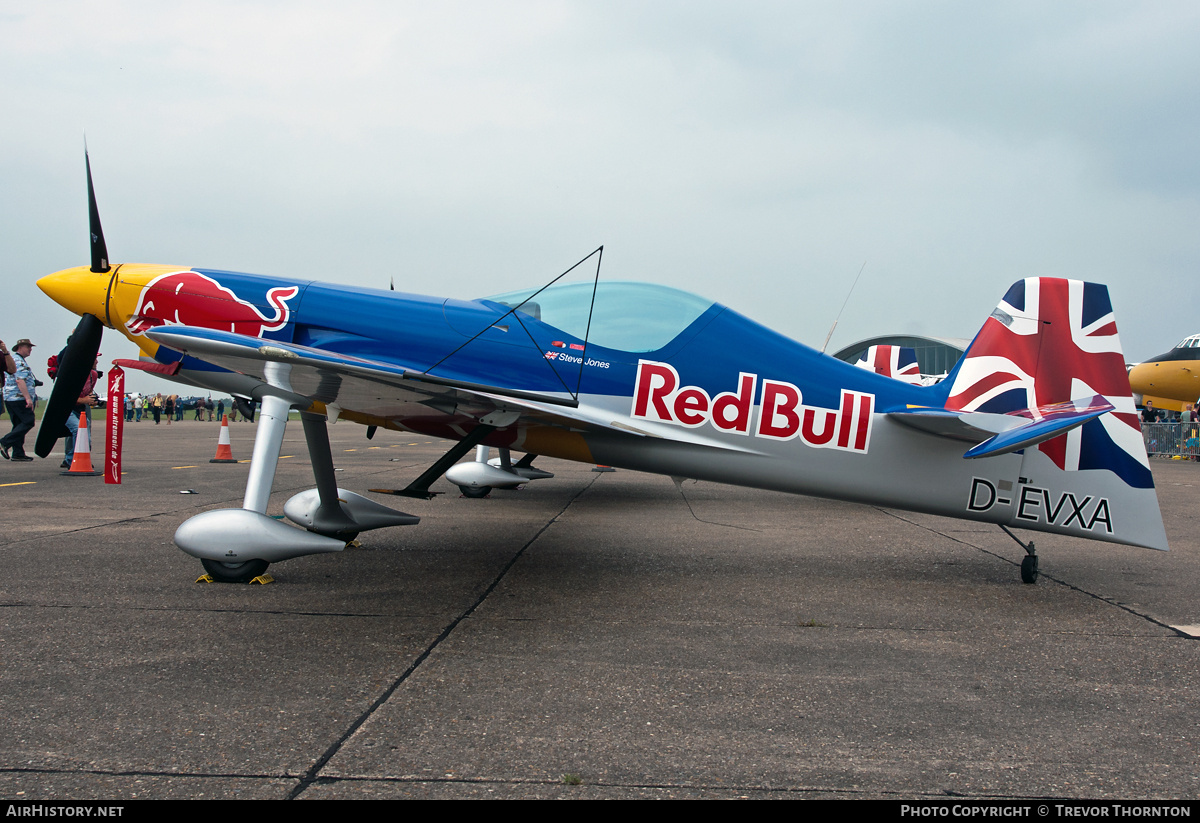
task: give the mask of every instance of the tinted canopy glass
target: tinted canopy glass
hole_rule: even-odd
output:
[[[651,352],[665,346],[712,306],[713,302],[681,290],[654,284],[626,282],[600,282],[597,287],[589,334],[588,319],[592,304],[593,283],[569,283],[548,287],[518,310],[576,337],[604,347],[631,352]],[[509,307],[515,307],[536,290],[523,290],[486,298]]]

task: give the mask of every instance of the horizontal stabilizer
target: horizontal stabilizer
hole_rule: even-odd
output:
[[[928,407],[888,412],[888,417],[908,426],[930,434],[976,444],[984,442],[998,433],[1020,425],[1023,420],[1003,414],[980,412],[970,412],[941,408]]]
[[[916,429],[932,434],[976,444],[964,454],[965,458],[978,458],[1005,454],[1050,440],[1106,413],[1114,410],[1114,406],[1100,395],[1003,414],[936,408],[916,408],[901,412],[889,412],[889,417]]]
[[[1016,427],[997,434],[988,440],[968,450],[963,456],[969,459],[1006,454],[1050,440],[1108,412],[1113,411],[1115,407],[1101,396],[1097,395],[1093,397],[1042,407],[1036,410],[1040,416]]]

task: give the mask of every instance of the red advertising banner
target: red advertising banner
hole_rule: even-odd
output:
[[[106,443],[104,463],[105,484],[121,484],[121,453],[123,436],[125,372],[118,366],[114,366],[109,372],[107,411]]]

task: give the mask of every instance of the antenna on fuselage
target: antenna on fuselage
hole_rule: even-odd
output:
[[[557,352],[553,358],[548,352],[538,357],[538,362],[545,364],[577,405],[581,385],[596,298],[598,282],[604,247],[602,245],[515,305],[508,303],[499,303],[508,310],[498,318],[488,318],[490,323],[425,370],[425,374],[430,374],[453,356],[491,329],[499,329],[507,334],[509,327],[501,324],[507,318],[512,317],[516,325],[522,329],[532,344],[535,352],[543,348],[520,317],[521,310],[536,320],[541,320],[541,310],[535,300],[541,294],[593,258],[596,258],[596,267],[591,278],[591,291],[587,325],[579,357],[571,356],[579,367],[574,391],[564,380],[562,376],[550,362],[557,359]],[[561,341],[551,344],[556,347],[567,345]]]
[[[843,312],[864,269],[867,262],[865,260],[849,291],[846,298],[827,335],[820,353],[825,353],[826,349],[842,313]]]

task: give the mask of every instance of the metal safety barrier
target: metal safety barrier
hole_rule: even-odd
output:
[[[1148,456],[1196,458],[1200,451],[1200,425],[1195,423],[1167,422],[1165,423],[1142,423],[1141,428]]]

